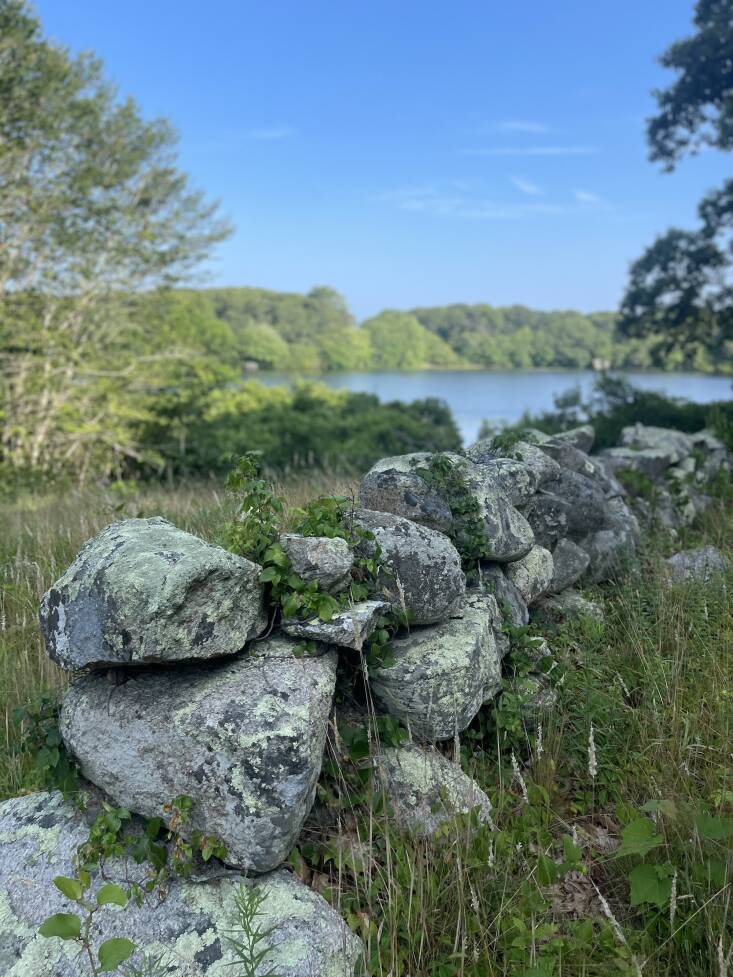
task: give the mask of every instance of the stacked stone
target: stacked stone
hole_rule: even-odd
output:
[[[724,444],[710,431],[704,430],[691,434],[669,429],[636,424],[623,429],[619,446],[601,451],[599,461],[610,475],[620,470],[630,471],[644,478],[651,486],[652,499],[636,498],[635,504],[641,516],[649,521],[655,520],[668,530],[675,531],[688,525],[709,506],[711,499],[702,489],[721,471],[731,472],[732,459]]]
[[[335,688],[336,652],[324,646],[316,657],[295,657],[295,640],[282,633],[261,638],[268,625],[259,566],[178,529],[162,518],[128,520],[108,527],[84,547],[72,565],[42,599],[41,620],[49,656],[66,670],[86,669],[65,694],[59,726],[65,743],[91,785],[92,810],[104,796],[138,815],[171,821],[171,801],[182,794],[193,798],[189,822],[178,829],[186,837],[196,830],[219,839],[227,847],[226,865],[207,863],[198,879],[170,879],[165,900],[137,907],[130,903],[124,913],[100,914],[97,941],[125,935],[143,951],[163,951],[176,977],[201,977],[228,972],[237,961],[227,937],[236,923],[236,891],[255,872],[264,897],[262,927],[270,930],[268,962],[285,977],[325,973],[351,977],[362,944],[325,900],[279,867],[287,859],[314,800]],[[56,793],[14,799],[0,807],[0,885],[7,901],[0,950],[0,971],[14,976],[77,977],[76,947],[37,936],[38,925],[49,914],[69,909],[51,878],[75,875],[75,850],[87,838],[89,817]],[[145,881],[145,868],[113,860],[105,862],[105,877],[126,884]]]
[[[464,455],[444,455],[473,499],[482,556],[478,581],[468,588],[456,545],[464,525],[436,480],[420,477],[431,456],[420,453],[382,459],[363,478],[355,523],[367,532],[356,555],[343,540],[285,534],[280,540],[297,575],[331,593],[341,593],[350,583],[355,558],[378,555],[384,569],[375,598],[350,605],[330,620],[284,620],[269,634],[260,567],[178,529],[161,518],[128,520],[108,527],[87,544],[42,601],[41,620],[49,656],[67,671],[81,672],[63,698],[60,731],[98,803],[105,796],[139,816],[172,820],[170,801],[182,794],[192,798],[191,819],[177,830],[215,836],[227,847],[226,864],[208,865],[198,881],[175,879],[161,905],[126,910],[124,924],[114,916],[99,939],[125,934],[143,948],[174,948],[177,977],[214,977],[234,962],[224,935],[231,929],[236,889],[256,873],[263,888],[272,968],[284,977],[352,975],[362,945],[324,900],[282,869],[313,805],[333,703],[339,655],[353,662],[390,608],[399,609],[410,624],[390,642],[388,659],[368,669],[370,706],[401,721],[411,734],[407,746],[383,749],[373,760],[395,816],[408,829],[427,837],[457,813],[473,812],[490,824],[490,799],[434,745],[455,739],[498,694],[511,632],[532,618],[555,621],[579,614],[601,617],[602,611],[573,588],[580,582],[598,583],[616,574],[633,555],[640,527],[616,472],[629,468],[653,481],[663,508],[683,523],[707,504],[699,486],[731,461],[720,442],[707,432],[691,435],[638,425],[624,430],[621,446],[590,457],[595,432],[588,425],[550,437],[535,431],[500,451],[492,440],[477,441]],[[73,853],[86,836],[88,817],[53,793],[17,799],[0,807],[0,834],[5,846],[0,878],[7,895],[6,932],[0,940],[0,969],[14,976],[72,977],[76,961],[58,941],[44,941],[35,933],[42,918],[65,907],[49,881],[56,875],[74,875]],[[554,700],[538,662],[551,653],[545,640],[536,647],[537,671],[521,679],[528,728]],[[708,574],[720,569],[714,554],[700,551],[670,560],[670,577]],[[108,877],[130,881],[129,865],[105,865]],[[303,638],[314,643],[315,654],[295,654]]]

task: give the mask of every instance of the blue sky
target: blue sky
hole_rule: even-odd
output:
[[[121,4],[88,0],[41,0],[36,5],[48,33],[76,50],[93,48],[122,92],[136,96],[147,115],[167,115],[181,132],[180,161],[196,184],[218,200],[237,230],[211,263],[210,283],[300,291],[326,283],[342,291],[359,318],[392,307],[480,301],[548,308],[611,309],[619,302],[630,261],[666,226],[693,224],[698,197],[730,172],[730,161],[712,151],[684,163],[670,176],[647,160],[643,122],[655,105],[649,91],[669,77],[654,60],[671,41],[690,32],[692,0],[532,0],[522,3],[415,0],[266,0],[126,0]]]

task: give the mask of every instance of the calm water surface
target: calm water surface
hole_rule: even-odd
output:
[[[425,372],[341,373],[325,374],[313,378],[331,387],[376,394],[381,401],[410,401],[434,396],[445,401],[451,409],[466,445],[475,440],[482,420],[487,419],[493,422],[517,420],[525,410],[535,412],[553,408],[555,396],[576,385],[586,394],[590,391],[597,375],[590,371],[423,371]],[[702,403],[733,397],[733,382],[731,377],[686,373],[629,373],[622,374],[633,384],[644,389],[658,391]],[[292,376],[261,373],[253,378],[269,385],[293,382]]]

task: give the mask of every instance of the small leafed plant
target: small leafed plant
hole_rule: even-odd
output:
[[[91,877],[87,871],[81,870],[76,878],[59,876],[54,879],[54,884],[61,893],[78,907],[76,912],[58,913],[46,918],[39,930],[40,936],[74,942],[78,945],[80,954],[86,957],[92,975],[114,972],[131,957],[137,948],[131,940],[123,937],[111,938],[101,943],[95,953],[93,947],[97,914],[106,907],[115,906],[123,908],[128,904],[129,896],[120,886],[107,882],[99,888],[94,896],[90,893]]]
[[[273,929],[260,926],[258,919],[264,915],[261,910],[266,897],[255,884],[249,887],[241,884],[235,893],[236,927],[225,937],[236,958],[237,971],[232,977],[281,977],[274,970],[269,969],[264,973],[262,969],[271,950],[267,940]]]

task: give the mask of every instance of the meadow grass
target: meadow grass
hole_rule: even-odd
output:
[[[733,647],[732,574],[707,583],[667,586],[661,560],[676,549],[711,543],[733,557],[733,511],[730,486],[722,485],[713,509],[675,541],[660,531],[648,537],[633,566],[616,582],[593,593],[606,608],[605,624],[586,619],[542,631],[551,641],[558,706],[536,724],[527,723],[508,687],[497,709],[486,707],[460,739],[440,747],[480,783],[493,802],[493,825],[479,824],[473,815],[455,816],[431,842],[412,839],[391,818],[368,758],[345,742],[333,723],[317,804],[291,861],[302,878],[332,901],[366,942],[369,973],[385,977],[550,977],[622,974],[650,977],[728,977],[732,974],[733,788]],[[38,787],[12,718],[13,709],[63,685],[65,677],[45,658],[37,622],[38,598],[69,564],[82,543],[110,521],[127,516],[159,514],[215,542],[234,505],[216,484],[41,494],[0,506],[0,687],[3,697],[0,790],[5,797]],[[290,482],[281,489],[291,507],[323,491],[348,494],[352,487],[325,477]],[[377,752],[386,732],[375,719],[371,731],[371,750]],[[522,671],[521,654],[509,666]]]

